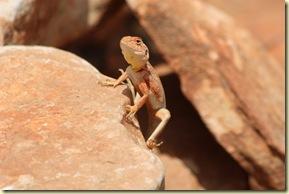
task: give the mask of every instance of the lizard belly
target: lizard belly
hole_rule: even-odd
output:
[[[162,108],[165,108],[164,98],[163,100],[161,100],[155,95],[150,91],[149,96],[148,94],[147,108],[153,110],[155,112]]]
[[[165,99],[164,90],[162,86],[161,82],[158,77],[154,76],[151,75],[150,72],[144,71],[140,71],[136,72],[132,70],[130,66],[129,66],[126,71],[128,74],[128,76],[132,83],[138,93],[142,96],[146,94],[148,95],[148,99],[146,103],[148,109],[152,111],[156,111],[162,108],[166,108],[166,103]]]

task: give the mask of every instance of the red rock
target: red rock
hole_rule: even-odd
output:
[[[228,15],[203,1],[177,1],[169,0],[165,1],[149,0],[127,0],[129,6],[153,41],[161,54],[174,70],[181,82],[182,92],[196,109],[204,122],[216,139],[226,150],[256,181],[258,185],[267,189],[284,190],[285,186],[285,102],[284,69],[249,32],[244,29]]]
[[[110,0],[64,0],[60,1],[56,0],[43,1],[31,0],[17,0],[13,1],[5,0],[0,2],[0,45],[13,44],[38,44],[56,46],[61,46],[77,38],[87,32],[98,23],[101,17],[105,11]]]
[[[284,45],[285,39],[285,1],[267,0],[255,0],[250,3],[246,3],[242,0],[235,0],[231,1],[221,0],[205,0],[223,10],[227,13],[234,17],[234,19],[249,30],[258,40],[262,41],[262,43],[269,52],[278,60],[280,64],[285,65],[285,43]],[[262,9],[262,12],[258,11]]]
[[[73,54],[49,47],[7,46],[0,48],[0,134],[0,188],[5,189],[148,189],[152,190],[160,188],[164,174],[164,168],[161,162],[146,146],[140,130],[123,121],[124,113],[124,106],[131,102],[126,95],[127,89],[123,86],[115,88],[101,86],[99,82],[107,78],[100,73],[87,62]]]
[[[195,174],[191,172],[191,169],[186,166],[182,160],[176,157],[171,156],[167,154],[159,154],[160,157],[165,166],[166,171],[165,176],[165,186],[166,190],[203,190],[204,188],[199,182]]]

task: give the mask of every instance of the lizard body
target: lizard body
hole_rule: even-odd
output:
[[[138,93],[143,95],[146,94],[148,95],[148,100],[146,101],[146,105],[149,110],[149,111],[153,111],[153,112],[166,107],[166,102],[164,90],[162,86],[161,82],[153,67],[148,62],[144,70],[135,71],[130,67],[132,66],[128,66],[125,72],[126,72],[134,87]]]
[[[119,78],[110,84],[115,87],[128,78],[137,92],[140,96],[140,98],[135,100],[135,105],[128,105],[126,108],[128,112],[127,118],[132,117],[145,103],[149,114],[149,121],[150,127],[149,131],[151,134],[147,141],[147,146],[150,148],[160,145],[156,143],[156,139],[163,129],[170,118],[170,112],[166,108],[166,104],[165,93],[160,79],[155,70],[149,62],[149,52],[147,47],[139,37],[126,36],[121,39],[120,44],[121,50],[123,55],[125,59],[129,65]]]

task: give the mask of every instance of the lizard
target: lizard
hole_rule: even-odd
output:
[[[171,116],[170,111],[166,107],[166,102],[165,93],[160,79],[158,75],[153,67],[149,61],[149,52],[148,48],[142,40],[141,38],[134,36],[124,36],[120,41],[120,46],[122,54],[128,64],[129,64],[125,71],[120,70],[122,74],[117,80],[109,81],[105,84],[115,87],[124,82],[122,81],[128,80],[138,94],[134,100],[134,105],[128,105],[125,107],[127,112],[126,118],[132,118],[138,110],[146,104],[147,109],[149,116],[149,129],[150,135],[146,142],[148,148],[152,149],[158,146],[163,143],[157,143],[156,140],[161,133],[165,127]]]

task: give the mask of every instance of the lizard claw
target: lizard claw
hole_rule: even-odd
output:
[[[163,144],[163,141],[159,142],[161,143],[156,143],[156,141],[154,140],[147,140],[147,142],[146,143],[149,149],[154,149],[152,148],[158,147]]]
[[[137,111],[137,106],[136,105],[130,106],[132,105],[126,105],[125,108],[128,113],[126,116],[127,120],[128,118],[132,119],[132,118],[135,114]]]

